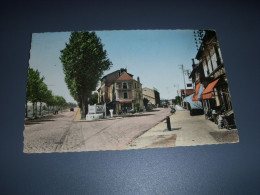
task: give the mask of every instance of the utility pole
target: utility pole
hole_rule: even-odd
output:
[[[182,67],[181,68],[183,74],[184,84],[185,92],[184,90],[184,95],[186,98],[186,84],[185,80],[184,71],[183,64],[178,66]]]

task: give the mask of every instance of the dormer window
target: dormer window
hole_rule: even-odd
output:
[[[123,83],[123,89],[127,89],[127,83]]]

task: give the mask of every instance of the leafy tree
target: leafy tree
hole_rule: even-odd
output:
[[[68,102],[67,105],[67,106],[71,108],[72,107],[77,107],[77,104],[76,104],[72,102]]]
[[[40,91],[41,91],[40,89],[44,79],[44,77],[40,77],[40,72],[31,68],[29,68],[28,71],[27,87],[26,90],[26,117],[28,117],[27,108],[28,107],[27,105],[28,101],[32,102],[33,105],[33,115],[36,115],[37,117],[37,101],[38,103],[41,98],[41,94]],[[34,111],[35,111],[34,107],[35,107],[36,104],[36,114]]]
[[[60,107],[64,107],[66,104],[66,100],[61,96],[55,96],[56,106]]]
[[[89,104],[93,105],[98,103],[98,92],[97,94],[96,92],[92,94],[89,99]]]
[[[107,53],[104,49],[100,39],[96,36],[95,32],[90,32],[85,31],[81,32],[71,32],[69,43],[66,43],[66,47],[61,51],[60,59],[63,65],[63,69],[65,74],[65,81],[70,92],[73,97],[78,103],[80,107],[81,111],[81,118],[84,119],[86,115],[88,107],[88,99],[91,94],[96,88],[97,84],[103,73],[103,71],[108,70],[112,64],[107,57]]]
[[[38,96],[37,100],[40,102],[40,114],[41,116],[42,104],[44,102],[46,103],[47,102],[49,97],[48,97],[49,95],[48,88],[46,84],[42,81],[42,82],[39,83],[39,87]]]
[[[51,90],[47,90],[46,94],[46,98],[45,103],[46,103],[48,107],[53,106],[54,106],[54,101],[53,97],[52,92]]]
[[[180,104],[180,100],[181,100],[180,96],[176,96],[174,101],[176,105],[177,104]]]

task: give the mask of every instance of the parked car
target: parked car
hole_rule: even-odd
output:
[[[204,110],[202,109],[190,109],[190,116],[197,115],[203,115],[204,114]]]
[[[70,111],[74,111],[74,108],[70,108]]]

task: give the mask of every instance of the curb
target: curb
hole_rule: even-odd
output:
[[[80,109],[79,107],[73,119],[73,121],[77,121],[75,120],[79,113],[80,113]]]

